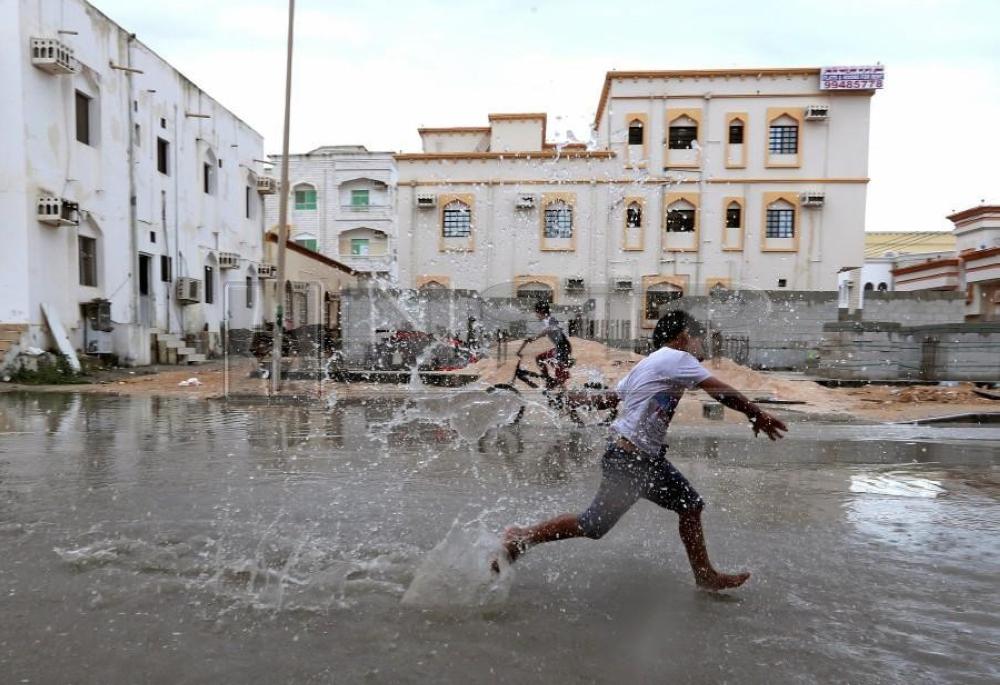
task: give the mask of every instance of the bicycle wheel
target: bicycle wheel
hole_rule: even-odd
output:
[[[520,404],[520,408],[509,422],[509,426],[519,423],[523,417],[525,410],[524,403],[520,396],[520,392],[512,385],[508,384],[496,384],[486,389],[487,394],[502,393],[513,394],[517,399]]]
[[[587,389],[582,391],[571,391],[566,393],[565,401],[568,415],[573,422],[581,426],[599,426],[608,425],[614,421],[617,416],[618,398],[614,391],[606,390]]]

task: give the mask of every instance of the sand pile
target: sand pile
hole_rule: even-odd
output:
[[[863,398],[866,402],[897,403],[905,404],[920,403],[969,404],[989,404],[994,401],[975,394],[973,383],[962,383],[953,387],[941,386],[911,386],[903,388],[897,388],[881,386],[872,386],[852,392],[854,396]]]
[[[610,348],[598,342],[572,337],[570,339],[573,349],[573,358],[577,361],[571,370],[571,384],[578,385],[588,382],[601,382],[613,386],[625,375],[644,357],[630,351]],[[508,361],[498,366],[496,358],[486,358],[459,371],[463,373],[473,373],[480,376],[480,381],[487,384],[509,383],[512,379],[517,362],[516,352],[521,343],[515,340],[510,343]],[[524,351],[524,367],[531,371],[539,371],[535,362],[536,355],[553,347],[548,339],[542,339],[528,345]]]

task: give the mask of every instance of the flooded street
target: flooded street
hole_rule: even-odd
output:
[[[1000,427],[865,426],[794,423],[786,441],[770,444],[739,425],[674,426],[669,456],[705,496],[708,543],[721,570],[751,570],[751,581],[738,592],[715,596],[695,591],[672,514],[641,502],[602,541],[574,540],[534,549],[518,562],[509,600],[499,609],[419,610],[399,604],[424,554],[444,537],[454,522],[482,522],[493,530],[588,506],[597,483],[604,433],[528,420],[470,445],[444,426],[393,421],[397,407],[376,402],[307,407],[241,406],[169,399],[11,393],[0,396],[0,681],[14,683],[403,683],[407,682],[994,683],[1000,678]]]

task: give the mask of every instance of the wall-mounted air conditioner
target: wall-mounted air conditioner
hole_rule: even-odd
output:
[[[306,281],[289,281],[289,287],[292,292],[299,293],[307,293],[309,290],[310,283]]]
[[[278,182],[275,178],[268,176],[261,176],[257,178],[257,193],[264,195],[274,194],[277,192]]]
[[[536,205],[536,196],[533,194],[522,194],[517,197],[515,204],[517,209],[533,209]]]
[[[220,269],[235,269],[239,267],[240,257],[239,253],[227,252],[218,252],[218,263]]]
[[[611,290],[618,293],[628,293],[633,291],[633,281],[629,279],[616,279],[611,282]]]
[[[577,277],[570,277],[565,279],[564,284],[566,292],[583,292],[585,289],[585,282],[583,278]]]
[[[177,279],[176,288],[176,298],[179,303],[186,304],[197,303],[201,302],[202,282],[196,279],[187,277],[182,277]]]
[[[422,209],[437,207],[437,198],[435,194],[419,193],[415,196],[414,202],[416,207]]]
[[[816,208],[824,206],[825,202],[825,193],[821,191],[807,191],[800,193],[799,197],[800,205],[804,207],[809,207]]]
[[[272,279],[277,277],[277,266],[273,263],[262,262],[257,265],[257,274],[260,279]]]
[[[61,198],[50,196],[43,196],[38,199],[36,214],[38,221],[55,226],[74,225],[79,225],[79,209],[78,204]]]
[[[825,105],[808,105],[804,111],[804,119],[812,121],[826,121],[829,117],[829,106]]]
[[[77,69],[73,49],[56,39],[46,38],[33,38],[31,40],[31,60],[33,65],[51,74],[69,74],[76,73]]]

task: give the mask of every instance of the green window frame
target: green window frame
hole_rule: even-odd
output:
[[[317,210],[317,193],[315,189],[311,188],[304,188],[294,190],[294,204],[295,210]]]
[[[317,239],[313,238],[304,238],[302,239],[296,239],[295,242],[301,246],[313,251],[317,251],[318,244]]]
[[[351,238],[351,256],[368,256],[370,248],[370,240],[367,238]]]
[[[368,189],[357,189],[351,191],[351,207],[366,207],[370,205],[370,193]]]

